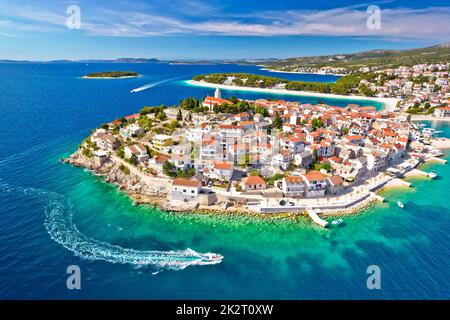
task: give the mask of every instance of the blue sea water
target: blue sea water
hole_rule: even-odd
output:
[[[412,179],[413,188],[384,191],[388,201],[377,205],[356,216],[345,218],[346,224],[328,231],[319,230],[306,219],[267,222],[248,218],[230,219],[195,214],[181,215],[166,213],[150,207],[137,207],[113,186],[84,170],[61,164],[58,160],[76,150],[78,144],[99,124],[138,111],[143,105],[176,104],[184,97],[193,96],[201,97],[212,93],[210,89],[187,86],[182,82],[197,74],[216,72],[249,72],[278,76],[296,80],[332,82],[337,78],[330,76],[267,73],[256,67],[231,65],[105,64],[0,64],[0,139],[0,298],[113,299],[183,299],[218,298],[253,299],[262,298],[285,299],[448,299],[450,288],[450,238],[448,228],[450,221],[450,205],[444,195],[450,187],[450,171],[448,165],[427,164],[423,170],[436,170],[439,176],[436,180]],[[180,267],[191,259],[187,247],[199,252],[218,252],[226,258],[218,265]],[[143,74],[139,78],[115,80],[80,79],[87,73],[107,70],[133,70]],[[66,267],[74,264],[81,267],[81,290],[68,290],[66,286]],[[378,265],[381,269],[382,290],[368,290],[366,284],[368,265]],[[317,103],[317,98],[300,97],[223,91],[224,96],[280,98]],[[319,99],[327,103],[341,106],[350,103],[380,106],[367,101]],[[166,260],[158,254],[175,250],[174,268],[168,268],[160,262]],[[133,94],[128,91],[148,83],[159,82],[169,80],[147,90]],[[146,266],[139,264],[140,260],[157,262]],[[407,206],[402,210],[395,205],[400,200]],[[436,129],[446,125],[438,122]]]

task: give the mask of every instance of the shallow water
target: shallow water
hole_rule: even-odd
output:
[[[254,298],[297,299],[448,298],[450,285],[449,222],[450,206],[445,195],[450,186],[449,165],[426,164],[424,170],[436,170],[439,176],[436,180],[412,179],[412,189],[393,189],[383,193],[389,202],[376,205],[363,214],[344,218],[345,223],[328,231],[319,229],[304,217],[294,221],[263,221],[248,218],[230,219],[195,214],[183,215],[170,214],[145,206],[135,207],[129,198],[87,171],[62,164],[58,160],[74,151],[81,140],[97,125],[123,115],[134,113],[144,105],[175,104],[184,97],[211,94],[209,89],[182,86],[179,82],[196,74],[211,72],[254,72],[256,67],[231,66],[171,66],[163,64],[114,66],[77,64],[0,65],[2,76],[0,83],[0,109],[2,114],[0,160],[0,298],[169,298]],[[217,252],[224,256],[222,263],[214,265],[196,265],[180,270],[162,265],[134,263],[133,253],[184,250],[188,248],[201,252]],[[141,78],[117,80],[86,80],[77,78],[87,73],[114,68],[134,70],[143,74]],[[82,289],[71,291],[66,288],[66,267],[72,264],[78,264],[82,271]],[[366,286],[366,267],[375,264],[381,267],[382,274],[382,290],[368,290]],[[80,233],[52,233],[52,212],[62,215],[61,219],[73,218],[72,225]],[[143,84],[181,77],[135,94],[128,93]],[[239,92],[235,94],[241,97],[255,98],[266,95]],[[315,98],[293,97],[289,100],[317,102]],[[407,206],[402,211],[395,203],[400,200]],[[319,79],[330,82],[334,79],[325,77]],[[234,93],[223,91],[225,97]],[[340,101],[332,101],[328,103],[339,105]]]

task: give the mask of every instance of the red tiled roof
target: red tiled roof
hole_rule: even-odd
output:
[[[224,170],[231,170],[233,166],[234,165],[230,162],[222,162],[216,161],[218,162],[214,162],[214,168]]]
[[[303,179],[299,176],[288,176],[284,178],[287,183],[303,183]]]
[[[266,184],[263,178],[262,178],[258,176],[251,176],[243,179],[243,183],[246,185],[264,185]]]
[[[307,180],[311,182],[314,181],[322,181],[326,180],[326,177],[321,173],[317,171],[311,171],[311,172],[304,174],[304,176]]]
[[[201,182],[195,179],[177,178],[172,181],[172,185],[183,186],[190,187],[194,187],[198,188],[201,187]]]

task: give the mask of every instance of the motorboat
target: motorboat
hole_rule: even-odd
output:
[[[432,171],[428,173],[428,177],[432,178],[433,179],[437,177],[437,174],[435,170]]]
[[[223,256],[219,254],[213,253],[208,252],[201,255],[202,259],[202,261],[211,263],[212,262],[219,262],[224,258]]]
[[[344,222],[344,220],[342,219],[338,219],[334,220],[330,223],[333,225],[338,225]]]
[[[397,203],[398,207],[403,208],[405,207],[403,203],[399,201]]]

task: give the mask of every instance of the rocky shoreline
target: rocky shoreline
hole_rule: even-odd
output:
[[[250,218],[273,220],[290,220],[294,221],[299,217],[307,216],[305,212],[266,213],[259,213],[248,209],[244,206],[237,203],[231,203],[230,206],[223,206],[224,202],[211,206],[202,206],[196,203],[181,203],[173,204],[168,200],[166,192],[161,192],[157,187],[153,187],[141,181],[140,177],[132,173],[126,173],[121,170],[118,164],[109,161],[101,166],[95,164],[93,160],[82,155],[81,151],[78,150],[68,158],[60,160],[64,163],[77,167],[85,168],[94,174],[105,178],[105,182],[111,183],[117,186],[120,191],[128,195],[133,201],[133,205],[147,205],[158,208],[164,211],[182,214],[196,214],[213,215],[227,218],[240,217],[244,216]],[[365,200],[351,207],[343,209],[335,209],[323,210],[321,215],[325,218],[329,218],[339,216],[346,216],[360,213],[373,205],[377,201],[374,197],[370,197]]]
[[[62,160],[62,162],[71,165],[84,168],[90,171],[94,174],[105,178],[105,182],[111,183],[117,185],[120,191],[124,192],[134,200],[136,204],[142,204],[146,203],[151,204],[157,203],[166,198],[166,194],[159,191],[157,188],[149,186],[142,182],[140,178],[132,173],[128,174],[122,171],[116,163],[110,162],[106,163],[101,166],[96,165],[94,161],[82,155],[80,151],[78,150],[68,158]]]

